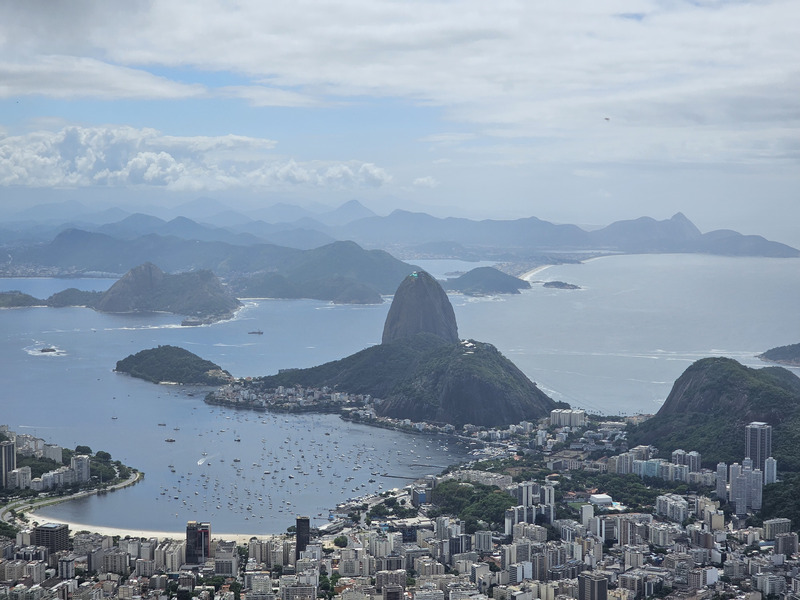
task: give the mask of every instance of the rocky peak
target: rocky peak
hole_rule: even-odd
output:
[[[453,308],[445,292],[439,283],[425,271],[415,271],[406,277],[396,291],[384,325],[382,343],[385,344],[421,333],[430,333],[440,337],[450,343],[457,343],[459,339],[456,320]]]

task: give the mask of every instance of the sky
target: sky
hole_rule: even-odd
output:
[[[568,2],[516,0],[294,0],[290,2],[191,0],[109,2],[32,0],[0,3],[0,202],[9,210],[60,199],[78,199],[101,206],[112,202],[176,204],[199,197],[215,198],[241,209],[280,202],[333,206],[355,198],[382,215],[395,208],[474,218],[537,218],[593,226],[646,215],[661,219],[682,211],[704,231],[726,227],[800,246],[800,8],[797,0],[572,0]]]

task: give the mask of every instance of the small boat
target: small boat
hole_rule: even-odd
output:
[[[252,330],[254,331],[249,331],[248,334],[255,335],[263,335],[264,332],[261,330]]]
[[[171,443],[177,441],[173,438],[166,438],[165,441]]]

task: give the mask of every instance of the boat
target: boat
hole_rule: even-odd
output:
[[[177,441],[173,438],[167,438],[166,437],[165,442],[169,442],[171,443]]]
[[[248,334],[255,335],[263,335],[264,332],[261,330],[252,330],[254,331],[249,331]]]

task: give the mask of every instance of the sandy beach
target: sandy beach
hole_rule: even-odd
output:
[[[160,541],[165,539],[184,540],[186,536],[185,531],[159,531],[132,529],[124,529],[113,527],[107,527],[69,522],[60,520],[59,523],[64,523],[69,526],[71,535],[81,530],[108,536],[115,536],[137,538],[150,538],[155,537]],[[245,545],[253,537],[267,538],[271,536],[266,534],[258,536],[254,534],[239,534],[217,533],[212,530],[212,540],[217,540],[234,541],[240,545]]]
[[[531,281],[534,276],[535,275],[555,265],[543,265],[535,268],[522,274],[519,278],[526,281]]]

